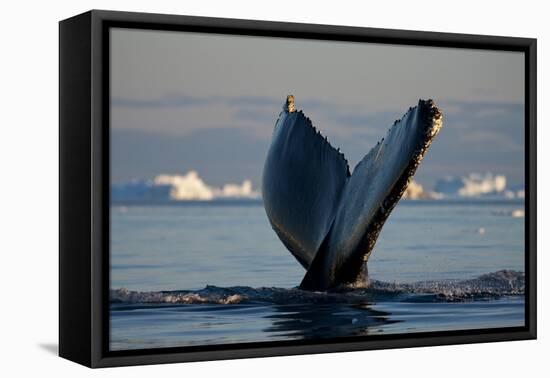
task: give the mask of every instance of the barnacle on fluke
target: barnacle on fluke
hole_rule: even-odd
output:
[[[390,128],[387,134],[357,165],[351,175],[346,157],[337,149],[333,148],[326,137],[321,135],[302,111],[296,111],[294,96],[290,95],[285,102],[274,129],[272,142],[266,160],[263,173],[262,194],[265,209],[270,222],[281,241],[307,271],[300,288],[310,290],[324,290],[342,285],[364,286],[368,284],[366,264],[384,223],[404,192],[428,148],[442,126],[442,114],[432,100],[421,100]]]

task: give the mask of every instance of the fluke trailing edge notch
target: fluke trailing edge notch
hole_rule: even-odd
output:
[[[432,100],[421,100],[390,128],[385,138],[378,142],[350,173],[347,161],[342,153],[330,145],[326,137],[322,136],[302,111],[296,111],[293,96],[289,94],[277,121],[263,171],[262,194],[266,213],[273,228],[282,242],[307,271],[299,287],[308,290],[325,290],[343,285],[364,286],[368,285],[367,262],[384,223],[402,195],[431,143],[442,127],[442,114]]]

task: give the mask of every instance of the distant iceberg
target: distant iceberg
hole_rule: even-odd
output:
[[[424,189],[424,187],[420,184],[414,180],[411,180],[404,192],[402,198],[410,200],[429,199],[440,199],[444,196],[440,193]]]
[[[173,174],[175,175],[163,174],[157,176],[152,180],[136,180],[121,184],[113,185],[111,191],[111,199],[114,201],[209,201],[219,199],[260,199],[260,192],[254,191],[251,180],[245,180],[240,184],[228,183],[220,187],[208,186],[197,172],[192,170],[183,175]]]
[[[210,187],[201,179],[196,171],[191,171],[184,175],[171,175],[163,174],[155,177],[153,181],[155,186],[165,186],[169,188],[169,199],[178,201],[193,200],[210,200],[214,199],[214,190]]]
[[[461,177],[447,176],[437,181],[434,187],[435,191],[446,196],[473,197],[488,196],[494,195],[499,196],[504,196],[505,194],[507,181],[505,175],[495,175],[491,173],[482,174],[476,173],[469,173],[471,174]]]

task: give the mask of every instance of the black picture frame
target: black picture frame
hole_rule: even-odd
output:
[[[257,357],[458,344],[531,339],[536,339],[536,66],[536,39],[319,25],[138,13],[93,10],[62,21],[59,25],[59,151],[59,352],[60,356],[90,367],[101,367]],[[499,50],[525,52],[525,173],[526,177],[525,256],[525,327],[372,336],[329,340],[287,341],[120,351],[108,351],[109,329],[109,109],[109,48],[108,29],[115,26],[140,29],[186,31],[229,34],[381,43],[390,44]]]

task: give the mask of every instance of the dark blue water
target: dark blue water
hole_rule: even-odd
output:
[[[524,218],[511,215],[514,210],[523,209],[523,202],[497,201],[401,201],[386,224],[369,262],[369,272],[374,284],[371,289],[346,292],[308,294],[295,289],[304,274],[303,269],[285,249],[269,226],[262,206],[258,203],[223,204],[219,203],[133,206],[119,205],[112,207],[111,288],[127,290],[113,291],[111,309],[111,346],[112,350],[351,336],[376,334],[522,326],[524,322],[523,274],[524,266]],[[515,271],[473,280],[482,275],[501,270]],[[419,281],[423,284],[408,285]]]

